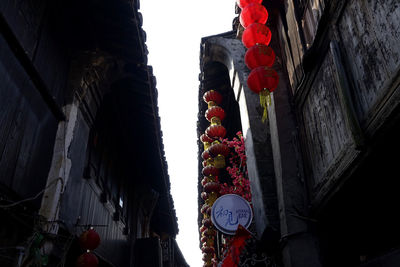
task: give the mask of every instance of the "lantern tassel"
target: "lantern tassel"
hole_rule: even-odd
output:
[[[259,93],[260,100],[260,104],[262,108],[263,106],[263,112],[262,121],[263,123],[267,120],[268,116],[268,107],[271,103],[271,99],[270,92],[266,89],[265,89]]]

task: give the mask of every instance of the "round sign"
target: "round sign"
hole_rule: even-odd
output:
[[[245,199],[238,195],[234,194],[227,194],[218,198],[214,203],[212,207],[211,214],[211,218],[214,225],[217,229],[226,234],[233,235],[236,231],[239,225],[239,224],[246,228],[248,228],[252,220],[253,215],[251,207],[249,203]]]

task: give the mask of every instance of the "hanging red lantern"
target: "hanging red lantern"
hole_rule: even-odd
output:
[[[206,218],[202,220],[202,224],[207,227],[209,227],[213,224],[212,223],[210,218]]]
[[[262,0],[238,0],[236,1],[238,6],[242,9],[246,7],[248,4],[253,3],[257,3],[261,4],[262,2]]]
[[[215,182],[210,182],[206,184],[205,183],[204,190],[204,191],[208,193],[215,192],[219,192],[220,188],[220,184]]]
[[[270,43],[271,39],[271,32],[269,28],[263,24],[258,23],[254,23],[250,25],[244,30],[242,37],[242,41],[245,47],[248,48],[252,47],[256,44],[262,44],[267,45]]]
[[[222,96],[221,94],[214,90],[209,90],[211,91],[207,91],[203,96],[203,100],[207,103],[209,108],[212,106],[219,105],[221,104],[222,100]]]
[[[201,209],[201,213],[203,214],[207,214],[208,213],[209,205],[207,204],[203,204],[202,208]]]
[[[245,63],[249,69],[253,69],[257,67],[264,66],[271,67],[273,64],[275,60],[276,55],[272,48],[266,45],[262,44],[256,44],[248,49],[245,55]]]
[[[99,246],[100,242],[100,237],[98,233],[93,229],[88,229],[80,235],[79,240],[79,242],[82,248],[88,250],[93,250],[97,248]]]
[[[210,158],[210,156],[208,150],[204,150],[206,151],[203,151],[201,155],[204,160],[206,160]]]
[[[272,92],[276,89],[279,81],[279,77],[276,71],[268,67],[263,66],[255,68],[251,71],[248,77],[247,82],[248,87],[254,92],[258,94],[259,93],[265,90],[269,90],[267,91]]]
[[[76,264],[76,267],[97,267],[99,263],[97,256],[92,253],[88,252],[86,252],[78,257]]]
[[[240,22],[243,27],[246,28],[251,24],[256,23],[264,24],[267,22],[268,18],[268,13],[266,8],[262,5],[258,3],[250,3],[252,4],[248,4],[245,8],[244,7],[240,14]]]
[[[268,67],[262,66],[256,68],[251,71],[248,77],[247,82],[248,87],[255,93],[259,94],[260,98],[260,104],[262,108],[263,106],[263,111],[262,122],[264,122],[268,115],[267,107],[269,106],[270,102],[270,92],[273,92],[277,86],[279,81],[279,77],[276,71]]]
[[[226,129],[221,125],[210,125],[206,130],[206,135],[210,137],[211,138],[215,138],[213,139],[220,138],[224,138],[226,134]]]
[[[213,163],[214,167],[219,168],[224,168],[225,166],[225,157],[227,157],[228,156],[230,151],[228,146],[224,144],[220,143],[215,143],[217,144],[212,144],[209,149],[209,153],[213,158]]]
[[[202,247],[202,252],[206,253],[207,254],[213,254],[215,252],[214,248],[206,246],[204,247]]]
[[[217,157],[215,156],[221,155],[225,157],[227,157],[229,155],[230,151],[228,146],[224,144],[220,143],[215,143],[217,144],[212,144],[209,149],[209,154],[213,157]]]
[[[213,124],[221,124],[221,122],[225,117],[225,110],[218,106],[213,106],[208,109],[205,114],[206,119]]]
[[[203,143],[204,149],[205,150],[207,150],[210,145],[214,140],[208,136],[204,134],[203,133],[200,137],[200,141]]]
[[[219,169],[211,165],[207,165],[209,166],[204,167],[202,170],[203,175],[208,176],[217,176],[219,173]]]
[[[213,180],[209,178],[211,177],[204,177],[201,182],[202,186],[203,186],[207,183]]]

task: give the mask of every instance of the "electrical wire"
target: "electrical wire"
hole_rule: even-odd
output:
[[[4,205],[0,205],[0,209],[1,208],[5,209],[13,207],[25,202],[31,201],[36,199],[42,194],[49,188],[55,185],[56,182],[61,181],[63,187],[63,179],[60,177],[54,180],[47,186],[36,194],[35,196],[18,201],[10,204]]]

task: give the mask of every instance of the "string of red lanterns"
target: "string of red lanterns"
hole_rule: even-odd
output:
[[[211,208],[215,201],[218,197],[221,186],[218,180],[220,169],[225,167],[225,157],[227,157],[229,153],[229,148],[224,144],[222,144],[218,141],[226,136],[226,130],[221,124],[226,115],[224,110],[219,106],[222,101],[222,95],[214,90],[209,90],[203,96],[203,100],[207,103],[208,108],[205,114],[206,119],[210,122],[209,126],[201,136],[200,139],[204,146],[204,150],[201,155],[203,159],[202,165],[203,165],[202,173],[204,177],[201,182],[203,189],[201,197],[205,202],[201,209],[201,213],[203,214],[202,225],[200,228],[204,267],[209,267],[216,266],[218,261],[216,257],[215,246],[216,231],[211,221]]]
[[[86,250],[86,252],[79,256],[76,262],[76,267],[97,267],[99,263],[98,259],[96,255],[90,252],[91,251],[97,248],[100,244],[100,237],[98,233],[92,228],[90,228],[82,233],[79,238],[79,243],[82,249]]]
[[[260,95],[260,103],[264,110],[262,118],[263,123],[267,117],[267,108],[270,102],[270,93],[274,91],[277,87],[279,82],[279,77],[276,71],[271,68],[274,63],[276,56],[273,50],[268,46],[271,40],[272,35],[270,30],[265,24],[268,19],[268,10],[261,4],[263,0],[237,0],[237,5],[241,8],[240,21],[241,24],[245,29],[242,35],[242,44],[248,49],[245,55],[245,63],[251,71],[248,77],[247,84],[250,90]]]

